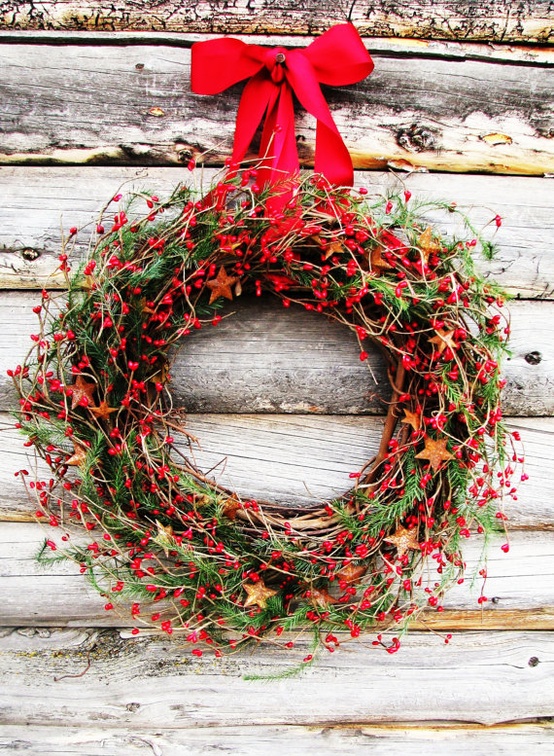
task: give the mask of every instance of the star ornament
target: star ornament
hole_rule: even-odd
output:
[[[328,259],[335,254],[340,254],[343,252],[344,248],[343,244],[339,241],[334,241],[324,246],[324,251],[323,256],[326,261]]]
[[[310,588],[310,597],[315,605],[319,607],[324,609],[329,605],[338,603],[338,599],[334,598],[326,589],[322,589]]]
[[[380,247],[374,247],[370,253],[370,262],[371,270],[375,271],[380,272],[384,270],[392,270],[393,266],[383,257],[382,250]]]
[[[398,557],[401,557],[409,551],[407,550],[419,550],[420,546],[417,537],[417,531],[413,529],[411,530],[399,526],[394,534],[384,539],[386,543],[390,543],[396,547]]]
[[[155,522],[159,534],[163,534],[167,537],[172,537],[174,534],[173,528],[170,523],[170,525],[165,526],[157,520]]]
[[[453,340],[454,330],[446,331],[442,329],[437,329],[437,335],[429,339],[429,343],[435,344],[439,354],[443,353],[447,347],[453,352],[459,347]]]
[[[447,439],[433,439],[429,437],[425,439],[425,447],[422,451],[415,455],[416,458],[428,460],[430,463],[433,470],[436,471],[440,468],[443,462],[453,459],[454,455],[450,453],[446,447],[447,443]]]
[[[100,419],[108,419],[110,414],[117,412],[117,408],[110,407],[105,399],[97,406],[89,406],[90,412],[96,417]]]
[[[216,277],[206,282],[206,285],[211,291],[209,302],[210,304],[219,298],[223,297],[229,300],[233,300],[233,294],[231,288],[233,284],[237,283],[238,279],[236,276],[228,276],[228,275],[223,266],[221,266]]]
[[[247,598],[244,604],[245,609],[247,607],[256,605],[262,609],[266,608],[268,599],[278,594],[277,591],[267,587],[261,578],[257,583],[244,583],[243,586],[247,594]]]
[[[69,466],[82,466],[86,463],[87,457],[87,452],[86,448],[80,445],[73,442],[74,448],[74,453],[67,459],[65,464]]]
[[[421,428],[421,415],[415,412],[411,412],[410,410],[404,410],[404,417],[399,422],[411,425],[414,430],[417,431]]]
[[[354,565],[350,563],[339,571],[336,574],[340,581],[349,584],[353,583],[358,582],[363,575],[367,572],[367,567],[360,565]]]
[[[428,227],[418,238],[418,245],[424,260],[425,264],[428,264],[429,257],[433,254],[438,254],[441,250],[441,245],[437,240],[433,238],[431,227]]]
[[[157,530],[157,535],[153,540],[163,547],[162,548],[166,557],[169,557],[169,551],[171,546],[173,545],[174,533],[172,526],[170,525],[165,526],[157,520],[155,522]]]
[[[229,497],[223,504],[222,509],[222,513],[230,519],[234,521],[237,517],[238,512],[243,509],[242,505],[240,501],[233,497]]]
[[[94,401],[93,396],[96,389],[96,384],[85,380],[81,375],[78,375],[74,383],[70,387],[72,391],[71,402],[71,409],[74,409],[78,406],[87,406],[94,405]]]

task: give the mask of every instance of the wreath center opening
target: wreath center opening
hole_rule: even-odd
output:
[[[245,297],[227,304],[221,312],[222,319],[217,328],[205,328],[180,340],[171,367],[171,396],[174,407],[184,412],[187,431],[199,440],[184,451],[203,472],[210,471],[217,482],[239,494],[300,508],[338,496],[352,486],[352,475],[377,453],[391,390],[384,359],[378,351],[368,347],[367,358],[361,361],[359,346],[350,330],[317,313],[304,311],[297,304],[285,309],[275,297]]]

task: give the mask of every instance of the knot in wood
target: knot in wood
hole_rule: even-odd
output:
[[[413,124],[408,127],[400,128],[397,133],[396,140],[399,146],[411,152],[421,152],[426,150],[435,149],[436,141],[435,135],[431,129],[421,125]]]
[[[524,358],[527,363],[531,365],[539,365],[542,360],[542,354],[538,351],[533,351],[526,354]]]
[[[27,248],[22,249],[20,254],[23,259],[27,261],[34,261],[40,257],[40,252],[36,249],[29,247],[25,247]]]

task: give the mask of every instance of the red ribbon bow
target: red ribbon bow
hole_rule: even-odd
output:
[[[232,161],[238,163],[243,159],[262,120],[266,115],[259,154],[270,171],[265,180],[273,182],[299,172],[299,162],[295,138],[293,92],[305,109],[317,119],[315,162],[314,170],[336,185],[351,185],[353,181],[352,161],[321,91],[320,84],[337,86],[356,83],[371,73],[374,64],[352,24],[342,24],[332,28],[304,49],[269,48],[245,43],[235,38],[224,38],[197,43],[192,46],[192,90],[198,94],[217,94],[244,79],[250,77],[244,89],[238,111]]]

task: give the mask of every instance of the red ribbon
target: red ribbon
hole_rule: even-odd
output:
[[[356,83],[371,73],[374,64],[352,24],[342,24],[332,28],[304,49],[269,48],[246,43],[231,37],[196,43],[192,46],[192,90],[198,94],[216,94],[249,77],[243,92],[238,111],[232,161],[237,164],[244,158],[259,125],[265,119],[259,154],[269,171],[263,180],[273,182],[297,173],[299,169],[294,120],[293,92],[305,109],[317,119],[315,162],[314,171],[323,175],[334,185],[349,185],[353,184],[353,167],[349,153],[339,133],[319,84],[338,86]]]

